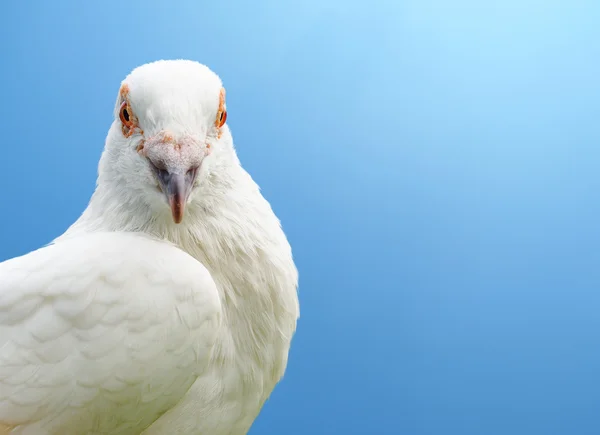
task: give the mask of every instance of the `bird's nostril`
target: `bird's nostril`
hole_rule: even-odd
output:
[[[199,167],[197,166],[195,166],[186,171],[186,176],[187,178],[192,180],[193,181],[195,179],[198,172]]]
[[[150,163],[156,170],[157,171],[166,170],[166,166],[165,162],[161,159],[148,159]]]

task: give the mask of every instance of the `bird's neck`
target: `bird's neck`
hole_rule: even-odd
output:
[[[161,240],[167,240],[175,244],[195,258],[206,267],[217,284],[225,311],[225,318],[232,335],[223,340],[232,344],[221,349],[224,355],[234,352],[241,352],[256,360],[257,365],[272,365],[271,372],[276,377],[282,373],[285,366],[289,341],[295,329],[298,316],[297,283],[297,271],[292,258],[291,249],[277,218],[249,175],[240,168],[240,173],[226,183],[228,187],[220,190],[217,194],[205,197],[206,202],[190,208],[181,224],[175,225],[168,219],[157,219],[145,209],[140,208],[132,220],[131,204],[110,203],[111,196],[98,187],[83,216],[61,237],[72,237],[78,234],[99,231],[117,231],[142,232]],[[272,352],[273,348],[279,348],[280,352]],[[267,347],[271,355],[265,356]]]

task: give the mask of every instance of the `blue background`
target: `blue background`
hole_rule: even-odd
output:
[[[229,123],[243,164],[259,183],[283,221],[300,268],[302,313],[287,373],[253,427],[251,434],[545,434],[600,434],[600,2],[571,0],[434,1],[422,0],[355,2],[332,0],[234,2],[66,1],[12,1],[0,5],[0,120],[1,134],[0,259],[5,259],[38,248],[65,230],[82,212],[94,188],[97,166],[120,82],[135,65],[162,58],[189,58],[202,61],[222,76],[228,92]]]

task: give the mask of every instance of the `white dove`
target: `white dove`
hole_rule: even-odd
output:
[[[133,70],[123,81],[100,163],[96,189],[84,214],[61,236],[48,246],[0,264],[0,434],[44,435],[48,434],[245,435],[286,368],[289,349],[299,315],[296,269],[289,244],[280,223],[249,174],[240,165],[226,120],[225,92],[219,77],[207,67],[194,61],[174,60],[149,63]]]

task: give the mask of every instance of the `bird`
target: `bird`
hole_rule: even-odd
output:
[[[278,217],[238,158],[227,119],[226,94],[221,78],[207,66],[193,59],[156,60],[132,69],[120,84],[111,123],[99,162],[95,190],[80,217],[50,243],[27,254],[0,262],[0,434],[30,435],[139,435],[245,435],[286,370],[291,343],[299,320],[298,273],[289,242]]]

